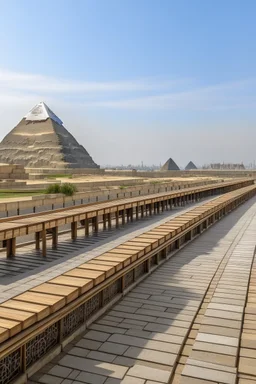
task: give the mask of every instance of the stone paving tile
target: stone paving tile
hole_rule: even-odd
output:
[[[70,375],[74,372],[73,384],[81,384],[79,377],[87,383],[88,378],[95,384],[102,379],[104,384],[153,384],[168,383],[184,341],[189,340],[184,348],[178,365],[179,375],[175,375],[171,384],[232,384],[236,362],[238,338],[241,326],[243,302],[246,292],[244,282],[247,278],[250,259],[249,252],[253,242],[243,251],[244,259],[241,263],[241,247],[234,245],[233,256],[223,273],[218,271],[214,279],[215,286],[207,293],[208,299],[201,308],[200,306],[207,288],[221,261],[256,209],[256,204],[246,211],[244,207],[238,209],[185,248],[150,275],[115,305],[104,315],[92,324],[81,339],[72,344],[71,348],[55,364],[59,367],[73,370]],[[253,349],[242,347],[243,359],[253,360],[249,352]],[[238,302],[211,301],[211,297],[237,300]],[[235,289],[231,288],[232,275],[236,275]],[[217,312],[217,317],[206,314],[204,310]],[[254,322],[253,313],[248,313],[247,321]],[[240,367],[250,366],[249,361],[243,360]],[[190,330],[198,310],[200,309],[193,326]],[[191,363],[185,365],[188,357]],[[223,311],[224,317],[218,317]],[[182,372],[188,366],[189,371]],[[218,305],[211,308],[210,304]]]

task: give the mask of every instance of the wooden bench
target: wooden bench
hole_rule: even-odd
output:
[[[98,231],[100,218],[102,218],[104,228],[106,228],[106,223],[110,228],[112,217],[115,214],[116,226],[119,226],[119,219],[121,213],[123,224],[126,220],[133,220],[134,209],[136,212],[136,219],[145,214],[164,210],[169,206],[182,204],[188,201],[192,201],[196,200],[200,197],[212,194],[221,193],[254,184],[253,179],[243,179],[233,181],[225,182],[203,186],[196,188],[189,188],[182,190],[162,193],[139,197],[105,202],[89,205],[83,205],[34,214],[25,215],[2,219],[0,221],[0,241],[6,242],[6,249],[7,257],[13,257],[16,253],[16,238],[33,234],[35,235],[35,245],[38,251],[42,245],[42,254],[46,257],[47,249],[46,239],[47,231],[52,233],[52,247],[57,249],[58,239],[58,231],[59,227],[67,224],[71,224],[71,236],[74,241],[77,237],[78,223],[83,223],[86,237],[89,232],[89,221],[91,221],[96,232]]]

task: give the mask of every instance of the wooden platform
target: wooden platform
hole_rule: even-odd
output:
[[[251,384],[256,382],[255,303],[255,274],[256,202],[252,205],[247,204],[247,209],[240,208],[214,226],[202,236],[179,252],[136,286],[103,315],[88,325],[87,330],[66,346],[62,352],[29,379],[28,384],[52,383],[131,384]]]
[[[13,366],[9,367],[10,376],[4,382],[8,382],[17,374],[28,371],[31,366],[54,346],[64,342],[74,331],[78,327],[90,320],[92,316],[114,299],[118,299],[133,283],[143,277],[158,265],[163,262],[182,246],[243,202],[256,194],[256,186],[252,185],[233,191],[177,217],[172,220],[126,242],[86,263],[40,285],[0,305],[0,363],[7,366],[15,355],[19,364],[17,371],[13,372]],[[42,351],[37,349],[41,339],[44,346]],[[47,341],[43,341],[47,335]]]
[[[124,221],[125,217],[131,220],[133,219],[133,211],[136,210],[136,217],[138,217],[140,211],[142,216],[146,210],[152,213],[153,210],[158,211],[174,204],[181,204],[186,201],[196,200],[201,196],[206,196],[210,194],[217,194],[226,192],[250,185],[255,182],[251,179],[242,179],[194,188],[188,188],[183,190],[156,194],[140,197],[135,197],[128,199],[123,199],[95,204],[84,205],[34,214],[25,215],[6,218],[0,220],[0,241],[4,241],[6,244],[7,257],[11,257],[16,255],[16,238],[34,234],[36,250],[42,248],[43,256],[47,254],[46,239],[47,230],[52,232],[52,248],[58,247],[58,237],[59,227],[70,224],[71,228],[71,237],[75,240],[77,236],[77,228],[80,223],[84,224],[85,234],[88,234],[88,226],[91,221],[96,233],[98,229],[99,220],[103,220],[104,225],[111,225],[111,218],[114,214],[116,218],[116,224],[118,227],[120,215]]]

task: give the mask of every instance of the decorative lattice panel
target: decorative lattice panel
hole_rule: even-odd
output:
[[[6,384],[8,383],[18,375],[21,371],[21,356],[20,349],[13,352],[9,355],[0,360],[0,383],[2,384]]]
[[[139,277],[141,277],[145,272],[145,263],[143,263],[139,265],[134,269],[134,277],[136,281]]]
[[[99,293],[95,295],[85,303],[85,316],[86,320],[99,310],[101,306],[101,293]]]
[[[44,355],[54,346],[58,343],[59,334],[59,330],[58,323],[55,323],[40,334],[31,340],[26,344],[26,366],[28,367],[32,364],[38,360]]]
[[[121,292],[121,280],[119,279],[113,283],[103,290],[103,306],[113,299],[117,294]]]
[[[77,328],[84,323],[84,303],[77,308],[64,317],[62,321],[63,322],[62,327],[62,337],[66,337],[69,335]]]
[[[124,277],[124,288],[126,288],[132,284],[134,280],[134,274],[132,269],[131,271],[125,274]]]

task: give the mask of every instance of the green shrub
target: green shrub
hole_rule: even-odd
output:
[[[60,192],[67,196],[72,196],[76,191],[77,193],[77,189],[76,186],[70,183],[64,183],[62,184],[61,184],[60,188]]]
[[[48,186],[46,190],[46,193],[49,194],[54,194],[61,193],[61,189],[59,184],[52,184]]]

